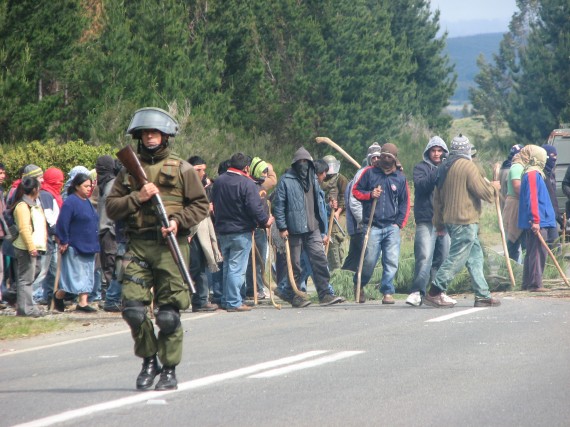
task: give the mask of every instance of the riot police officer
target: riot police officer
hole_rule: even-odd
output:
[[[149,182],[142,186],[123,168],[119,173],[106,202],[108,216],[112,219],[125,221],[129,248],[123,258],[122,290],[123,306],[122,315],[133,333],[135,355],[143,359],[142,369],[136,380],[136,389],[143,390],[151,388],[156,376],[161,374],[155,390],[168,390],[177,388],[175,368],[181,361],[183,333],[179,312],[188,308],[190,303],[189,293],[163,237],[171,231],[175,235],[184,259],[189,257],[187,239],[191,229],[208,215],[209,203],[199,178],[193,167],[176,155],[169,146],[169,137],[174,137],[178,132],[178,123],[170,114],[158,108],[143,108],[135,112],[127,131],[138,143],[138,157]],[[161,195],[169,221],[169,228],[163,228],[157,218],[151,200],[156,193]],[[155,321],[159,329],[157,337],[148,314],[148,308],[154,300],[158,310]]]

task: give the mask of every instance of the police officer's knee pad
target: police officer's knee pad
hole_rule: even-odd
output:
[[[122,313],[122,317],[133,331],[138,331],[146,319],[146,308],[144,304],[139,301],[128,300],[124,302],[124,308]]]
[[[160,306],[155,321],[161,332],[166,335],[170,335],[174,333],[178,328],[181,324],[180,319],[180,315],[178,309],[170,305]]]

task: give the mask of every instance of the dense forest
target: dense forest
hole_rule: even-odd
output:
[[[16,143],[53,139],[60,142],[81,139],[92,144],[124,144],[124,133],[133,112],[142,106],[157,106],[173,112],[183,126],[183,138],[204,149],[224,151],[244,143],[266,152],[309,143],[318,135],[330,136],[358,156],[363,156],[369,144],[394,138],[405,124],[413,120],[434,131],[447,129],[451,118],[441,114],[456,86],[453,68],[444,52],[445,37],[437,37],[440,14],[431,12],[428,0],[249,0],[61,0],[53,3],[34,0],[0,0],[0,143]]]
[[[314,144],[314,136],[329,136],[360,160],[371,142],[398,142],[405,166],[418,160],[429,136],[440,133],[447,141],[451,117],[443,113],[456,87],[456,74],[446,52],[446,36],[439,37],[439,12],[431,12],[429,0],[249,0],[61,0],[54,2],[31,0],[0,0],[0,151],[37,141],[41,144],[85,141],[88,145],[114,147],[126,144],[125,130],[135,109],[153,105],[170,111],[181,123],[182,131],[175,144],[181,155],[200,154],[209,162],[219,161],[237,150],[266,157],[285,168],[290,154],[300,145],[311,145],[314,155],[324,155],[324,149]],[[497,53],[489,62],[481,56],[476,84],[469,94],[476,113],[484,117],[486,127],[494,132],[508,124],[517,142],[542,142],[551,129],[570,120],[570,46],[570,2],[566,0],[517,0],[518,9]],[[502,151],[511,141],[492,142]]]

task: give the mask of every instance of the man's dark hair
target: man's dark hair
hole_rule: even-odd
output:
[[[322,174],[324,172],[328,172],[329,170],[329,166],[327,162],[326,163],[323,159],[319,159],[314,162],[315,172],[318,175]]]
[[[238,152],[233,155],[230,159],[230,167],[243,171],[245,167],[250,165],[251,163],[252,158],[251,157],[244,154],[245,153]]]
[[[188,163],[189,163],[193,166],[197,165],[201,165],[206,164],[205,160],[199,156],[192,156],[188,159]]]
[[[5,172],[6,168],[5,165],[1,162],[0,163],[0,170],[4,170]]]
[[[218,175],[221,175],[227,171],[230,166],[230,160],[228,159],[219,163],[218,170]]]

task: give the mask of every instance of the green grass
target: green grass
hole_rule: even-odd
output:
[[[52,319],[38,318],[38,319],[22,317],[0,316],[0,340],[31,337],[46,333],[52,332],[64,329],[70,324],[71,320],[61,319]]]

